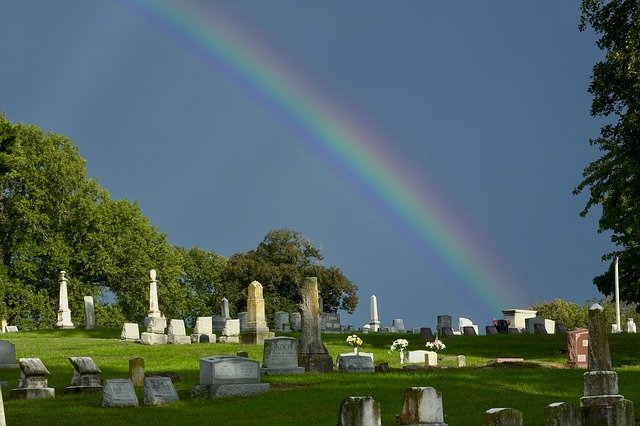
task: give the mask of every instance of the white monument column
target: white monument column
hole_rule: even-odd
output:
[[[371,298],[371,312],[370,310],[371,315],[371,319],[369,323],[370,327],[370,331],[374,331],[377,332],[379,328],[380,324],[378,317],[377,300],[375,295],[372,295]]]
[[[149,298],[150,302],[150,308],[147,317],[161,317],[161,313],[159,309],[157,290],[156,271],[152,268],[149,273],[151,281],[150,284],[150,294]]]
[[[68,329],[75,327],[71,321],[71,315],[68,303],[67,285],[66,272],[64,271],[60,271],[59,303],[58,317],[58,321],[55,325],[56,328],[63,328]]]

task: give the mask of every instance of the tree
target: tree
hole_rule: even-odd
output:
[[[242,253],[237,253],[230,257],[223,274],[221,290],[230,301],[230,305],[236,312],[246,309],[247,287],[250,282],[257,280],[263,285],[268,317],[272,318],[274,312],[280,310],[291,312],[297,310],[297,305],[300,301],[300,284],[305,276],[314,276],[318,278],[319,293],[323,298],[325,312],[334,312],[339,308],[351,313],[356,309],[358,300],[356,286],[336,267],[326,267],[321,264],[323,258],[321,252],[307,239],[302,236],[299,232],[287,229],[271,230],[256,249]]]
[[[589,92],[593,97],[591,112],[592,116],[609,118],[609,122],[601,128],[599,137],[589,140],[591,144],[598,147],[602,153],[601,157],[588,165],[583,172],[583,180],[574,190],[575,195],[589,188],[589,198],[580,215],[585,217],[595,205],[602,205],[602,213],[599,222],[598,232],[612,232],[611,240],[617,247],[616,251],[603,255],[603,260],[610,260],[624,252],[620,262],[621,298],[629,302],[640,302],[640,269],[634,266],[640,259],[640,4],[635,0],[582,0],[580,30],[591,27],[599,37],[596,45],[605,52],[605,58],[594,66]],[[613,294],[613,265],[607,271],[593,280],[599,290],[607,295]]]

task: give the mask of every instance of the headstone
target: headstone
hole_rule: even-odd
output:
[[[191,339],[192,343],[215,343],[216,339],[216,335],[212,332],[212,317],[197,317],[196,322]]]
[[[265,311],[265,303],[263,295],[263,287],[258,281],[254,281],[248,285],[247,314],[247,321],[245,329],[240,332],[240,343],[247,344],[263,344],[265,338],[274,337],[276,333],[270,332],[266,322]]]
[[[401,413],[396,416],[396,425],[441,425],[445,426],[441,393],[430,387],[412,387],[405,390],[402,409]]]
[[[373,353],[365,352],[359,350],[357,351],[339,354],[336,357],[336,367],[340,367],[340,358],[344,356],[354,356],[352,355],[366,356],[370,358],[372,363],[374,362],[374,355]]]
[[[11,390],[12,399],[29,399],[52,398],[55,396],[55,389],[48,387],[48,382],[47,377],[50,373],[39,358],[19,358],[20,376],[17,388]]]
[[[166,320],[164,317],[160,317],[148,316],[146,319],[147,328],[146,326],[146,332],[141,333],[140,339],[140,343],[146,345],[160,345],[168,343],[168,336],[164,333],[166,326]]]
[[[458,368],[459,367],[466,367],[466,356],[464,355],[458,355],[456,358]]]
[[[459,318],[458,326],[458,330],[461,334],[465,334],[464,329],[466,327],[471,327],[475,330],[475,335],[478,335],[478,326],[474,324],[473,323],[470,319],[462,317]]]
[[[149,406],[165,405],[179,400],[177,393],[170,377],[156,376],[144,378],[144,405]]]
[[[139,340],[140,338],[139,327],[137,323],[124,323],[123,328],[121,334],[121,340]]]
[[[185,327],[184,320],[180,319],[170,319],[168,328],[167,333],[167,342],[170,344],[188,344],[192,343],[190,336],[187,336]]]
[[[127,379],[106,379],[103,390],[103,396],[102,407],[125,407],[140,406],[131,380]]]
[[[149,270],[150,279],[149,302],[150,306],[149,310],[146,317],[162,317],[161,313],[159,309],[157,289],[156,271],[153,269]]]
[[[375,332],[379,330],[380,322],[378,318],[378,314],[377,299],[375,295],[372,295],[370,299],[370,319],[369,326],[370,326],[369,330]]]
[[[295,312],[290,314],[290,326],[292,331],[300,331],[301,329],[301,315],[299,312]]]
[[[58,319],[55,325],[56,328],[69,329],[73,329],[74,325],[71,320],[71,313],[69,309],[68,302],[67,284],[66,271],[60,271],[59,303]]]
[[[213,315],[212,318],[212,332],[217,334],[221,333],[222,329],[224,328],[225,320],[221,315]]]
[[[555,333],[560,334],[566,334],[567,332],[567,328],[565,324],[559,323],[556,322],[555,331]]]
[[[93,329],[96,327],[95,318],[94,301],[92,296],[84,296],[85,314],[85,329]]]
[[[508,333],[508,329],[509,327],[510,321],[509,321],[505,319],[494,320],[495,324],[495,327],[499,335],[500,334],[504,334]]]
[[[134,357],[129,359],[129,378],[134,386],[142,386],[145,376],[145,365],[144,358],[140,357]]]
[[[100,392],[103,388],[100,382],[99,375],[101,371],[91,357],[69,357],[69,360],[74,368],[74,373],[71,381],[71,385],[65,389],[66,392],[79,393],[87,393]]]
[[[15,345],[8,341],[4,340],[0,340],[0,369],[16,369],[20,367],[16,358]]]
[[[221,315],[224,320],[231,319],[229,308],[229,304],[228,299],[227,300],[224,296],[221,302]]]
[[[532,334],[551,334],[555,333],[555,321],[543,318],[544,317],[536,316],[535,317],[527,318],[525,320],[525,328],[527,333]],[[536,324],[537,326],[537,332],[536,329]]]
[[[634,322],[633,318],[627,318],[626,331],[629,333],[636,333],[636,325]]]
[[[5,329],[6,332],[9,333],[14,332],[18,332],[18,327],[16,326],[6,326]]]
[[[341,332],[340,315],[336,313],[321,313],[321,326],[324,331],[331,333],[337,333]]]
[[[434,351],[420,350],[415,350],[411,351],[408,351],[405,356],[405,362],[410,363],[424,363],[425,361],[425,356],[428,352],[432,352]]]
[[[263,360],[262,373],[267,375],[288,374],[301,374],[305,371],[304,367],[298,367],[298,343],[293,337],[275,337],[265,339],[264,343]]]
[[[466,336],[476,336],[478,335],[477,330],[477,325],[473,325],[475,326],[464,326],[462,330],[462,334]]]
[[[438,315],[437,318],[437,334],[442,335],[444,335],[444,328],[447,328],[452,329],[452,317],[449,315]]]
[[[393,318],[392,323],[390,328],[392,332],[397,332],[401,333],[405,332],[405,329],[403,319],[394,319]]]
[[[434,336],[432,331],[431,328],[427,327],[421,327],[420,330],[420,334],[421,338],[425,340],[429,340],[433,338]]]
[[[250,395],[268,392],[270,387],[269,383],[260,383],[260,370],[258,362],[250,359],[234,356],[213,356],[201,358],[199,362],[200,368],[200,385],[195,387],[192,391],[192,395],[204,395],[209,398],[216,398],[241,395]]]
[[[544,415],[544,426],[580,426],[580,413],[577,406],[574,404],[566,402],[551,403],[545,408]]]
[[[441,334],[446,337],[449,337],[454,336],[454,333],[452,328],[450,327],[443,327],[441,328],[442,332]]]
[[[537,311],[533,310],[519,309],[507,309],[502,311],[504,320],[507,320],[512,328],[518,328],[519,332],[523,332],[526,328],[526,324],[525,322],[527,318],[531,318],[536,317]]]
[[[371,397],[365,396],[367,397],[347,397],[341,402],[338,422],[338,426],[352,426],[356,425],[361,426],[377,426],[381,425],[380,404]]]
[[[343,372],[356,373],[374,373],[375,369],[372,357],[367,355],[363,355],[352,353],[350,354],[341,354],[338,360],[338,369]]]
[[[491,408],[484,413],[483,426],[522,426],[523,422],[522,413],[518,410],[511,408]]]
[[[291,332],[290,324],[289,313],[281,311],[276,311],[274,315],[274,331],[279,332]]]
[[[612,367],[608,338],[607,323],[603,307],[598,304],[594,304],[589,309],[588,371],[583,375],[584,385],[584,395],[580,400],[581,424],[588,425],[629,425],[634,423],[633,403],[618,393],[618,378]]]
[[[509,327],[507,333],[510,334],[520,334],[521,332],[522,331],[518,328],[513,327]]]
[[[247,319],[247,312],[239,312],[238,314],[238,318],[240,322],[240,329],[241,333],[246,327]]]
[[[221,335],[218,340],[219,342],[224,343],[239,343],[240,325],[240,319],[227,319],[221,333]]]
[[[492,325],[492,326],[487,325],[486,327],[485,325],[485,334],[488,335],[492,335],[499,334],[497,327]]]
[[[301,325],[302,333],[298,348],[298,365],[304,367],[306,372],[325,372],[332,371],[333,367],[332,358],[321,339],[320,322],[320,313],[318,303],[318,296],[317,277],[306,277],[303,282],[301,289],[301,302],[299,306],[301,317]]]
[[[433,351],[425,351],[425,354],[423,360],[426,366],[436,366],[438,362],[437,352]]]

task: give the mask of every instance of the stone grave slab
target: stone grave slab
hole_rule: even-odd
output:
[[[102,407],[136,407],[140,405],[136,395],[133,384],[130,379],[106,379],[103,390],[103,398]]]
[[[352,373],[374,373],[375,371],[373,360],[370,356],[357,354],[341,354],[338,361],[338,369],[343,372]]]
[[[144,377],[144,405],[152,406],[168,404],[179,400],[176,390],[170,377],[156,376]]]

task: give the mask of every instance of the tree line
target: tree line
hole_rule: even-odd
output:
[[[228,298],[232,314],[246,310],[247,285],[255,279],[264,285],[268,318],[277,310],[295,311],[299,298],[299,285],[304,276],[317,276],[325,311],[334,312],[340,309],[353,313],[358,303],[357,288],[336,266],[323,266],[321,252],[297,231],[286,229],[270,230],[256,249],[235,254],[228,258],[197,247],[187,248],[170,245],[166,235],[152,225],[135,202],[114,199],[95,180],[87,177],[84,159],[68,137],[20,123],[12,123],[0,113],[0,316],[23,329],[50,327],[55,323],[58,309],[59,271],[67,270],[69,303],[76,325],[84,322],[84,295],[96,296],[96,321],[103,326],[121,326],[124,321],[140,322],[148,311],[149,269],[158,270],[158,294],[163,314],[168,317],[188,319],[218,313],[222,297]],[[102,303],[100,296],[110,294],[116,303]]]

